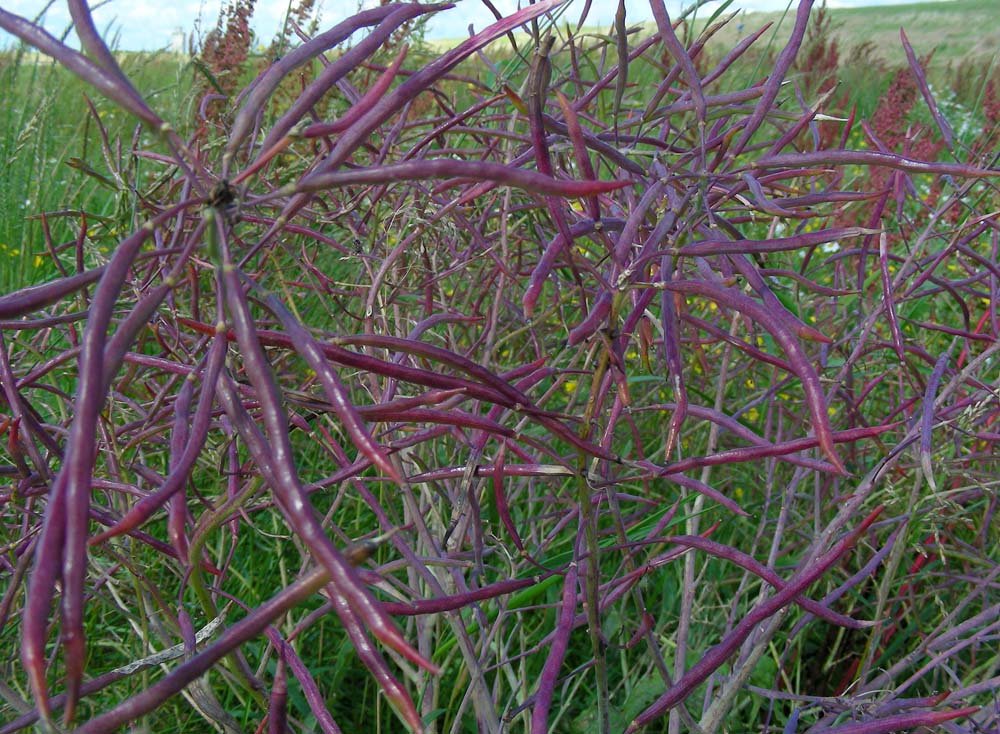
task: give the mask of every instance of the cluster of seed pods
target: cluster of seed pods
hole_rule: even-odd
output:
[[[20,476],[12,497],[31,497],[40,520],[17,547],[16,578],[27,578],[21,620],[21,658],[34,705],[0,733],[61,719],[78,732],[112,732],[154,711],[226,659],[267,707],[270,732],[292,731],[286,699],[293,678],[324,733],[340,731],[291,635],[276,626],[291,611],[320,593],[379,689],[411,731],[424,731],[426,716],[372,637],[415,676],[439,676],[433,648],[406,638],[398,619],[444,614],[469,666],[472,707],[483,731],[500,731],[500,715],[460,611],[560,582],[552,630],[536,651],[544,659],[534,689],[524,695],[532,733],[555,731],[549,719],[574,629],[590,632],[601,731],[608,731],[607,643],[601,636],[602,616],[623,597],[639,601],[641,585],[656,569],[694,551],[729,562],[772,588],[691,668],[680,671],[626,729],[636,732],[677,708],[742,649],[792,605],[830,624],[858,630],[870,626],[804,593],[848,555],[884,510],[865,506],[885,472],[916,441],[930,483],[933,425],[983,397],[974,370],[993,354],[964,352],[965,371],[949,369],[950,356],[917,355],[934,366],[913,422],[891,414],[878,423],[833,427],[831,382],[816,354],[838,341],[789,308],[755,258],[857,240],[864,259],[878,234],[883,305],[894,349],[905,359],[885,234],[878,221],[749,239],[736,228],[755,216],[797,219],[846,202],[876,201],[882,211],[893,192],[852,192],[822,178],[831,170],[877,166],[892,170],[901,191],[905,175],[933,175],[971,182],[999,173],[983,164],[922,161],[884,150],[788,150],[815,126],[818,109],[775,115],[776,101],[805,36],[812,1],[800,2],[790,39],[762,84],[716,93],[712,85],[763,36],[764,28],[743,40],[706,73],[697,64],[703,40],[687,44],[661,0],[651,0],[657,32],[631,46],[622,2],[613,46],[602,46],[601,78],[583,83],[575,46],[540,36],[538,23],[559,10],[563,0],[541,0],[493,23],[450,50],[413,66],[404,46],[360,94],[344,81],[406,23],[449,7],[402,2],[364,11],[313,37],[266,67],[240,95],[221,145],[181,136],[133,87],[99,34],[85,0],[68,0],[80,53],[24,18],[0,9],[0,26],[56,61],[141,122],[152,141],[144,156],[173,168],[174,200],[149,206],[147,221],[117,243],[107,263],[0,297],[2,328],[26,333],[86,321],[69,349],[22,374],[14,345],[0,331],[0,378],[11,419],[4,425]],[[89,558],[125,538],[147,545],[179,567],[205,609],[217,609],[223,592],[204,580],[223,574],[205,539],[239,515],[251,499],[277,509],[308,561],[296,579],[201,646],[182,605],[174,620],[184,639],[184,662],[112,708],[81,718],[81,700],[128,677],[133,670],[88,671],[86,608],[96,583]],[[626,488],[669,484],[739,517],[749,515],[739,501],[708,482],[710,467],[772,461],[839,482],[850,474],[838,446],[854,447],[892,433],[898,446],[860,478],[787,577],[748,553],[707,538],[712,529],[671,535],[672,509],[637,542],[642,515],[629,516],[615,547],[624,560],[612,575],[602,567],[601,512],[622,520],[616,503],[636,500]],[[427,197],[417,232],[400,235],[373,267],[357,333],[316,327],[262,275],[291,236],[363,258],[317,224],[319,208],[391,205],[394,189]],[[798,385],[799,422],[762,436],[716,404],[696,405],[688,394],[690,329],[699,329]],[[432,281],[413,289],[408,333],[387,332],[374,312],[393,266],[431,230],[448,222],[467,225],[469,241],[440,244],[443,270],[488,262],[495,303],[483,295],[442,305]],[[362,568],[370,549],[336,542],[312,495],[334,485],[354,489],[428,597],[388,601],[372,591],[380,575]],[[477,88],[478,104],[431,119],[409,119],[416,102],[444,80],[476,86],[455,71],[494,42],[531,23],[535,32],[522,87]],[[519,572],[479,585],[458,572],[439,574],[421,559],[433,550],[441,560],[468,542],[481,563],[484,533],[474,529],[481,496],[491,501]],[[510,501],[509,479],[563,482],[572,495],[546,543],[564,532],[566,556],[552,565]],[[294,431],[311,430],[280,363],[298,359],[315,389],[309,398],[339,426],[339,437],[322,436],[337,468],[320,480],[305,479]],[[55,431],[23,394],[69,360],[77,364],[71,418]],[[937,698],[908,713],[880,712],[852,727],[815,730],[864,734],[939,724],[975,713],[974,706],[936,712]],[[167,471],[121,466],[115,449],[156,422],[167,435]],[[105,419],[109,404],[132,404],[129,381],[147,369],[162,390],[143,419],[116,435]],[[200,459],[221,444],[230,484],[208,513],[189,489]],[[627,380],[632,343],[655,361],[673,400],[638,400]],[[424,521],[412,488],[434,483],[451,486],[454,521],[438,539]],[[496,367],[499,314],[514,311],[532,333],[520,364]],[[662,52],[664,76],[641,108],[629,106],[629,65]],[[695,420],[732,436],[740,445],[681,456],[682,433]],[[244,644],[261,636],[269,640],[277,662],[268,693],[241,656]],[[445,440],[464,453],[461,462],[419,469],[404,457]],[[294,71],[315,64],[320,68],[273,120],[269,115],[274,94]],[[501,218],[528,212],[535,218],[532,247],[515,253]],[[356,92],[347,110],[331,121],[315,118],[321,99],[346,89]],[[422,336],[456,324],[476,331],[473,343],[437,345]],[[774,340],[772,352],[724,331],[741,318]],[[584,374],[591,388],[574,412],[551,398]],[[655,451],[638,427],[639,416],[655,410],[667,427]],[[61,692],[54,693],[50,626],[56,617],[63,665]],[[377,482],[397,487],[406,512],[386,507],[370,490]],[[310,161],[289,182],[270,175],[295,151]],[[709,323],[685,305],[702,301],[734,320]],[[805,289],[833,299],[848,293],[794,274]],[[585,238],[605,248],[600,258],[579,258],[574,249]],[[930,88],[904,35],[904,45],[928,101]],[[166,541],[143,529],[166,513]],[[719,214],[736,202],[749,214],[737,223]],[[652,646],[652,612],[634,636]],[[953,147],[952,132],[933,103],[932,118]],[[9,623],[15,591],[0,603],[0,623]],[[470,148],[445,148],[457,132],[475,141]],[[523,133],[485,126],[496,119],[516,121]],[[130,497],[127,503],[94,501],[97,491]],[[571,59],[564,79],[556,75],[557,51]],[[792,197],[783,182],[816,181]],[[965,248],[976,234],[971,227],[951,245]],[[610,125],[592,111],[601,93]],[[334,280],[304,256],[304,271]],[[504,136],[516,142],[515,154],[500,156]],[[995,298],[981,325],[997,325]],[[154,355],[141,346],[151,336],[164,348]],[[362,39],[337,56],[327,53],[359,35]],[[881,564],[894,540],[889,540],[871,558]],[[537,338],[540,327],[553,324],[555,338]],[[989,292],[997,296],[996,251]],[[955,335],[976,342],[971,327]],[[644,544],[661,550],[640,558]]]

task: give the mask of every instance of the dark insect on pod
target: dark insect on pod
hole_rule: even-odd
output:
[[[228,207],[236,201],[236,193],[228,180],[222,179],[215,185],[210,193],[208,200],[209,206],[220,210]]]

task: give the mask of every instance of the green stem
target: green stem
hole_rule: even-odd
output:
[[[256,478],[237,494],[229,498],[218,507],[203,514],[194,533],[189,547],[188,560],[191,570],[189,577],[190,584],[207,618],[212,619],[218,616],[218,609],[205,582],[201,566],[201,560],[205,545],[209,537],[259,491],[263,483],[262,479]],[[227,668],[244,686],[258,705],[267,708],[268,702],[253,681],[248,678],[238,662],[235,653],[229,653],[225,659]]]
[[[600,568],[600,548],[596,515],[591,500],[591,489],[587,480],[588,470],[588,458],[581,450],[577,452],[577,464],[578,499],[587,547],[587,561],[584,579],[585,593],[585,609],[594,661],[594,668],[597,686],[597,701],[599,728],[601,734],[610,734],[609,689],[605,643],[602,635],[599,602]],[[610,361],[609,345],[606,340],[602,340],[602,346],[579,433],[581,438],[589,440],[594,416],[597,411],[601,395],[600,388],[607,372]],[[609,324],[614,324],[624,295],[619,293],[614,298],[609,319]]]

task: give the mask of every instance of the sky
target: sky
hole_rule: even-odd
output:
[[[178,50],[186,45],[185,38],[200,26],[202,34],[213,28],[223,0],[109,0],[92,12],[97,26],[108,37],[117,36],[116,48],[123,50],[152,50],[170,48]],[[493,17],[480,0],[457,0],[455,7],[438,13],[431,21],[428,31],[429,38],[460,38],[467,36],[470,23],[478,31],[489,25]],[[254,15],[254,31],[264,45],[278,33],[288,6],[288,0],[257,0]],[[358,0],[317,0],[321,15],[321,26],[327,26],[341,20],[362,2]],[[60,38],[69,24],[69,15],[63,3],[57,0],[45,15],[44,24],[48,31]],[[611,25],[618,4],[617,0],[593,0],[587,25]],[[775,11],[798,5],[797,0],[737,0],[730,9],[743,8],[749,11]],[[2,0],[3,10],[33,19],[47,3],[37,0]],[[866,5],[891,5],[918,2],[922,0],[827,0],[828,7],[856,7]],[[641,21],[651,19],[647,0],[626,0],[629,21]],[[518,6],[518,0],[493,0],[493,4],[504,14],[512,12]],[[583,5],[583,0],[572,0],[566,17],[576,19]],[[678,0],[666,0],[667,11],[674,14],[689,3]],[[9,46],[12,38],[0,30],[0,46]],[[711,3],[698,13],[711,13]],[[366,0],[365,5],[379,4]]]

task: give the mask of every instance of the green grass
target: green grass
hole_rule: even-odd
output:
[[[889,66],[906,65],[905,54],[901,45],[899,32],[902,27],[919,57],[934,51],[933,67],[937,69],[970,58],[987,60],[995,55],[1000,47],[1000,25],[996,21],[997,5],[991,0],[952,0],[946,1],[852,8],[828,8],[834,27],[834,35],[839,45],[842,61],[862,43],[871,43],[876,57]],[[721,48],[728,48],[738,40],[769,22],[776,24],[775,42],[780,49],[791,34],[797,3],[793,2],[789,12],[742,12],[712,39]],[[814,15],[821,4],[817,0],[813,9]],[[738,0],[731,7],[738,8],[740,4]],[[737,31],[742,22],[742,32]]]
[[[112,240],[118,228],[130,226],[135,202],[126,194],[127,186],[112,175],[105,157],[127,159],[135,121],[100,97],[67,71],[37,53],[16,50],[0,52],[0,89],[5,90],[0,112],[0,292],[5,293],[25,284],[47,280],[58,274],[46,245],[45,229],[37,214],[54,213],[48,220],[51,241],[56,248],[73,243],[80,232],[79,213],[61,215],[57,212],[86,212],[89,236],[84,248],[97,252],[99,240]],[[158,109],[174,112],[167,116],[185,124],[191,120],[190,77],[183,59],[171,55],[125,54],[120,58],[123,68]],[[101,124],[106,128],[111,146],[105,150],[97,122],[85,104],[88,97],[93,101]],[[136,160],[136,174],[142,177],[145,166]]]
[[[920,57],[935,49],[933,66],[942,67],[970,58],[983,60],[992,58],[1000,47],[1000,25],[996,21],[997,6],[993,0],[940,0],[936,2],[924,2],[896,5],[828,9],[836,27],[835,35],[844,56],[861,43],[872,42],[877,57],[890,66],[904,65],[906,60],[899,38],[899,28],[904,28],[911,43]],[[729,48],[737,41],[770,21],[778,27],[775,37],[776,44],[783,44],[789,38],[797,3],[793,0],[790,11],[742,12],[714,37],[713,44],[720,48]],[[458,44],[462,39],[435,39],[428,44],[437,49],[446,49]],[[703,11],[692,16],[698,29],[709,19],[710,13]],[[608,27],[585,26],[580,33],[608,33]],[[655,24],[647,22],[641,24],[645,32],[653,32]],[[519,43],[529,41],[525,34],[515,34]],[[741,2],[735,0],[729,10],[736,11],[741,7]],[[821,0],[816,0],[813,13],[820,7]],[[742,22],[742,33],[737,29]]]

